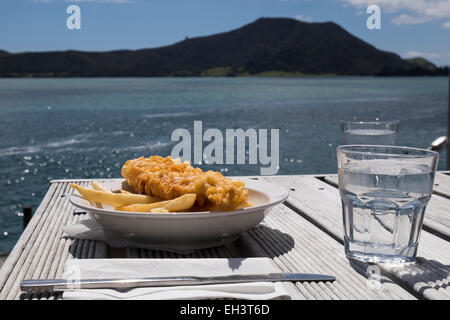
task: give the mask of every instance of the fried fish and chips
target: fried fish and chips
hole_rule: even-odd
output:
[[[200,210],[233,210],[252,206],[248,201],[248,192],[243,181],[226,178],[221,173],[213,171],[204,172],[200,169],[192,167],[187,161],[183,162],[179,159],[169,157],[152,156],[148,158],[143,157],[127,161],[122,168],[121,174],[126,180],[130,187],[141,194],[136,194],[125,190],[111,191],[95,179],[92,183],[92,190],[75,184],[69,184],[74,188],[87,200],[94,204],[99,208],[103,208],[103,204],[107,204],[120,211],[162,213],[185,211],[194,207]]]
[[[203,171],[199,168],[194,168],[188,163],[169,157],[151,156],[147,158],[141,157],[136,159],[128,160],[122,167],[121,173],[131,187],[139,193],[157,197],[167,200],[173,199],[186,194],[196,194],[196,206],[201,207],[214,208],[214,210],[233,210],[247,205],[248,201],[248,192],[243,181],[235,180],[225,177],[220,172],[210,171]]]

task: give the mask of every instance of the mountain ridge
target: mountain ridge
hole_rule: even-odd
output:
[[[133,50],[126,49],[100,52],[92,52],[75,50],[39,52],[9,53],[0,49],[0,77],[141,77],[190,76],[247,76],[270,75],[361,75],[382,76],[405,75],[446,75],[447,69],[436,66],[423,58],[404,60],[397,54],[377,49],[372,45],[354,36],[334,22],[310,23],[288,18],[260,18],[255,21],[233,30],[212,35],[190,38],[162,47]]]

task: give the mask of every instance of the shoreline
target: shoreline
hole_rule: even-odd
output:
[[[239,79],[268,79],[279,78],[283,79],[304,78],[371,78],[377,79],[384,78],[389,78],[393,79],[398,78],[448,78],[448,75],[349,75],[327,74],[314,74],[292,75],[273,74],[269,75],[249,75],[227,76],[153,76],[131,76],[133,75],[125,76],[82,76],[78,75],[70,76],[52,76],[40,75],[10,76],[0,75],[0,79],[234,79],[232,78]]]

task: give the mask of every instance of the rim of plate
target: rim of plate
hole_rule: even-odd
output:
[[[269,208],[282,202],[288,198],[289,194],[286,188],[270,182],[266,181],[252,180],[252,186],[246,188],[250,191],[251,190],[262,193],[269,198],[269,202],[264,204],[228,211],[206,211],[184,212],[156,213],[128,211],[120,211],[101,208],[81,204],[76,199],[87,201],[81,195],[73,193],[69,197],[70,203],[79,208],[96,213],[110,215],[126,217],[126,216],[164,218],[175,217],[206,217],[228,215],[232,214],[249,213],[259,210]],[[253,184],[260,185],[266,185],[266,188],[255,188]],[[271,193],[267,192],[270,187]],[[274,196],[270,195],[274,192]]]

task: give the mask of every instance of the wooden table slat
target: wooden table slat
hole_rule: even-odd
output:
[[[435,176],[434,187],[433,189],[435,193],[442,195],[446,197],[450,198],[450,175],[441,172],[437,172]]]
[[[23,233],[17,244],[16,244],[1,270],[3,272],[0,276],[0,282],[3,282],[0,295],[0,299],[4,299],[10,296],[12,290],[16,293],[17,287],[12,287],[17,281],[17,279],[23,279],[23,278],[28,266],[26,262],[35,257],[32,247],[35,241],[39,240],[40,231],[44,225],[45,219],[48,217],[47,206],[52,206],[50,200],[58,201],[58,194],[52,187],[51,190],[44,199],[45,199],[31,219],[29,224]],[[62,185],[56,188],[61,189]],[[9,273],[6,275],[3,273]]]
[[[49,204],[53,196],[56,196],[55,190],[57,186],[52,184],[44,197],[41,203],[34,214],[27,227],[24,231],[11,252],[0,270],[0,293],[4,289],[5,283],[9,278],[16,264],[20,263],[19,258],[20,260],[21,255],[32,235],[34,230],[37,228],[39,220],[41,216]],[[2,297],[2,293],[0,296],[0,300]]]
[[[424,229],[430,232],[442,237],[448,241],[450,241],[450,215],[449,208],[450,204],[449,199],[442,196],[443,192],[436,192],[439,188],[438,184],[435,180],[435,184],[433,190],[434,193],[431,198],[427,206],[426,213],[424,219]],[[334,186],[338,186],[338,179],[337,175],[329,175],[322,178],[326,181]],[[437,173],[436,178],[444,176],[442,173]],[[449,191],[450,189],[450,176],[446,176],[449,180]],[[441,181],[441,185],[443,184]]]
[[[110,248],[104,241],[80,240],[62,237],[61,227],[88,218],[87,214],[73,214],[74,207],[69,203],[67,195],[73,192],[67,183],[74,182],[88,186],[93,179],[65,180],[53,180],[47,193],[32,219],[0,271],[0,299],[31,299],[52,300],[61,298],[61,294],[22,294],[19,289],[20,281],[25,278],[56,278],[61,277],[67,259],[122,258],[184,258],[271,257],[280,270],[290,271],[335,274],[338,281],[313,283],[298,282],[287,287],[295,299],[413,299],[420,297],[431,299],[449,299],[449,286],[450,243],[444,239],[423,231],[418,261],[406,267],[390,266],[380,266],[380,282],[374,288],[369,280],[368,265],[363,263],[351,263],[345,256],[342,244],[342,227],[339,195],[330,175],[319,175],[325,182],[312,175],[300,176],[279,176],[263,178],[291,189],[287,205],[278,205],[260,224],[242,235],[240,239],[225,246],[200,250],[185,255],[155,250],[128,248]],[[427,219],[427,227],[445,236],[449,201],[445,196],[434,195],[429,205],[432,212]]]
[[[329,285],[343,285],[341,291],[353,299],[370,298],[399,299],[397,298],[410,299],[415,298],[397,285],[395,283],[386,291],[386,284],[392,282],[387,279],[383,279],[384,285],[381,290],[370,290],[367,286],[367,263],[364,267],[360,266],[351,266],[345,256],[343,246],[337,242],[326,233],[316,228],[309,222],[303,219],[298,219],[298,214],[289,209],[279,208],[276,213],[268,216],[266,220],[272,225],[276,225],[276,230],[285,231],[290,236],[292,236],[295,242],[293,253],[298,255],[294,260],[296,264],[310,262],[310,268],[309,272],[318,272],[314,270],[324,273],[335,274],[340,281]],[[263,240],[269,239],[264,236]]]
[[[340,241],[343,242],[343,233],[341,203],[338,191],[335,187],[328,184],[314,177],[295,176],[290,178],[282,177],[275,177],[265,178],[266,180],[278,183],[284,186],[290,190],[290,196],[287,202],[298,210],[298,213],[303,215],[311,221],[317,226],[321,228]],[[415,277],[411,277],[401,272],[402,269],[386,265],[379,265],[381,270],[400,283],[407,286],[416,292],[418,295],[428,299],[450,299],[450,287],[443,286],[439,284],[440,282],[447,283],[450,281],[450,274],[448,266],[450,263],[450,242],[438,237],[423,230],[421,236],[418,253],[418,256],[423,258],[418,260],[417,263],[411,265],[409,271],[421,275],[423,267],[428,270],[430,274],[429,280],[434,279],[435,283],[424,282]],[[435,260],[441,263],[441,268],[433,269]]]

